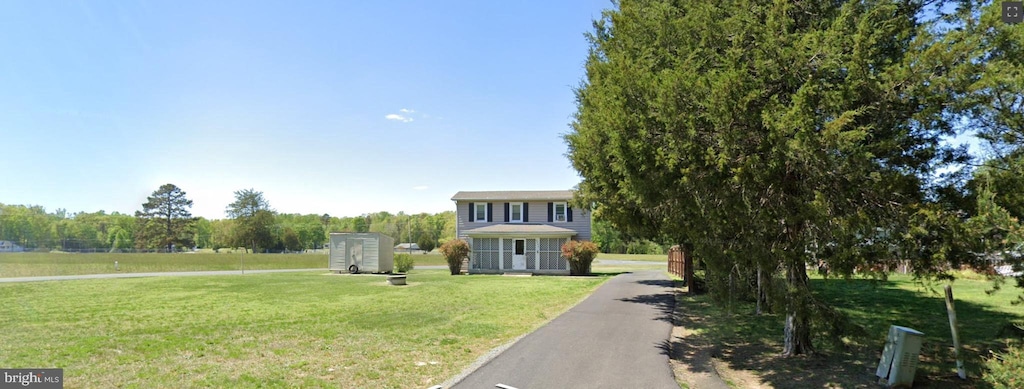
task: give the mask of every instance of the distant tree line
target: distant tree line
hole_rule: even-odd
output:
[[[178,251],[197,247],[201,249],[243,248],[258,252],[298,251],[321,248],[327,243],[329,232],[379,232],[395,238],[396,242],[416,243],[421,250],[429,251],[455,237],[455,212],[449,211],[433,214],[424,213],[414,214],[379,212],[352,217],[336,217],[325,214],[289,214],[274,212],[261,192],[249,188],[235,192],[235,200],[226,209],[229,218],[223,219],[192,217],[188,210],[192,204],[184,191],[171,183],[158,188],[134,215],[103,211],[70,213],[61,208],[49,213],[42,206],[10,205],[0,204],[0,240],[11,241],[29,250],[104,251]],[[664,254],[670,245],[667,239],[659,242],[630,236],[617,230],[607,221],[597,217],[592,224],[593,240],[604,253],[633,254]]]
[[[190,215],[192,202],[182,189],[172,184],[165,184],[156,190],[134,215],[103,211],[70,213],[65,208],[49,212],[42,206],[0,204],[0,240],[12,241],[28,250],[98,251],[179,251],[195,248],[205,249],[240,248],[255,252],[280,252],[324,248],[330,232],[379,232],[391,236],[398,242],[417,242],[421,249],[428,250],[455,237],[455,216],[453,211],[414,214],[380,212],[351,217],[337,217],[326,214],[289,214],[275,212],[261,192],[251,189],[235,191],[235,201],[228,205],[226,211],[229,218],[212,220]]]

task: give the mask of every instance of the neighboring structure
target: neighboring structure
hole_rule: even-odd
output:
[[[421,251],[417,243],[401,243],[393,247],[394,251],[401,253],[406,252]]]
[[[393,271],[394,241],[391,237],[378,233],[330,233],[329,271],[356,273],[389,273]]]
[[[468,240],[471,250],[468,273],[498,273],[519,272],[543,274],[569,274],[568,262],[561,255],[561,246],[570,239],[581,240],[591,240],[590,212],[573,208],[570,204],[573,194],[572,190],[558,191],[460,191],[452,197],[457,209],[456,238]]]
[[[25,250],[20,246],[11,241],[0,240],[0,253],[5,252],[22,252]]]

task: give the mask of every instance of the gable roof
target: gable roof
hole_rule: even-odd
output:
[[[569,190],[555,190],[553,191],[458,191],[452,198],[453,201],[478,201],[517,200],[550,200],[567,201],[573,199],[573,191]]]
[[[537,224],[511,223],[509,224],[501,224],[482,227],[465,231],[467,235],[471,236],[490,235],[505,235],[512,234],[535,235],[570,236],[578,235],[574,230],[549,225]]]

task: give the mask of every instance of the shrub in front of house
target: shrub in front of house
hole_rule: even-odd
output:
[[[414,261],[411,255],[407,254],[396,254],[394,258],[395,270],[399,273],[406,273],[414,268]]]
[[[588,241],[580,241],[570,240],[561,247],[562,256],[569,262],[570,268],[570,275],[589,275],[591,272],[591,265],[599,250],[598,246],[592,242]]]
[[[1024,387],[1024,374],[1024,346],[1019,345],[1010,345],[1005,352],[994,355],[985,362],[986,371],[983,376],[983,380],[990,384],[994,389],[1007,389]]]
[[[444,256],[448,265],[451,275],[457,275],[461,273],[462,261],[469,256],[470,249],[469,245],[465,240],[459,239],[455,239],[445,242],[440,248],[441,254]]]

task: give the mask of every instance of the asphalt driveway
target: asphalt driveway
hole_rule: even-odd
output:
[[[584,301],[536,331],[524,337],[500,354],[456,383],[453,388],[494,388],[499,384],[520,389],[535,388],[621,388],[679,389],[669,365],[668,351],[674,305],[674,296],[670,281],[662,270],[621,274],[608,281]]]

